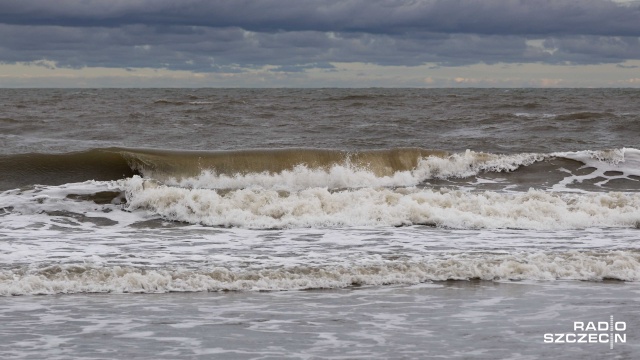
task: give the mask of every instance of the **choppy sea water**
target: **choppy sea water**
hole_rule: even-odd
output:
[[[0,192],[0,316],[3,322],[1,355],[12,358],[112,358],[123,356],[142,358],[489,358],[590,357],[634,358],[640,353],[637,303],[640,275],[640,110],[637,90],[455,90],[375,89],[261,90],[213,89],[139,90],[31,90],[0,90]],[[572,333],[574,322],[625,322],[623,343],[544,343],[545,333]],[[587,332],[612,335],[602,327]]]

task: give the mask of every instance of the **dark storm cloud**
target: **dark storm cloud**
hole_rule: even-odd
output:
[[[463,0],[387,1],[365,0],[328,1],[290,0],[264,0],[258,1],[150,0],[111,1],[107,0],[69,1],[22,0],[0,2],[0,62],[35,61],[45,59],[57,62],[59,66],[151,67],[203,71],[236,71],[243,67],[277,66],[276,71],[302,71],[311,67],[330,68],[329,62],[366,62],[384,65],[412,66],[430,62],[446,65],[507,62],[588,63],[617,63],[630,59],[640,59],[640,5],[623,6],[606,0],[487,0],[481,1]],[[527,46],[527,40],[538,40],[542,46]]]

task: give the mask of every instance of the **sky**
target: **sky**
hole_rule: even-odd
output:
[[[640,87],[640,1],[584,0],[196,0],[6,0],[0,2],[0,87],[499,87]]]

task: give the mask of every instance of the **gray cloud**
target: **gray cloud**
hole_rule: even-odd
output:
[[[365,62],[383,65],[414,66],[429,63],[451,66],[479,63],[512,63],[531,62],[589,64],[622,62],[631,59],[640,59],[640,5],[623,6],[607,0],[422,0],[358,0],[336,1],[284,0],[230,0],[222,1],[182,0],[79,1],[63,0],[52,1],[22,0],[0,2],[0,63],[27,62],[47,59],[65,67],[101,66],[106,67],[152,67],[208,72],[231,72],[268,65],[277,66],[275,71],[298,72],[310,68],[331,69],[330,62]],[[537,40],[541,45],[532,47],[528,40]]]
[[[10,24],[33,25],[92,26],[110,27],[135,24],[158,25],[188,25],[210,27],[238,27],[252,31],[325,31],[380,33],[401,33],[420,30],[428,32],[529,35],[570,34],[616,36],[640,36],[640,9],[639,5],[623,6],[608,0],[421,0],[251,0],[222,0],[218,1],[200,0],[139,0],[121,1],[99,0],[78,2],[74,0],[43,1],[39,0],[22,0],[18,1],[5,1],[0,4],[0,22]]]

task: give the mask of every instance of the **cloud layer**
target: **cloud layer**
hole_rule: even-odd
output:
[[[0,2],[0,63],[52,61],[60,67],[162,68],[200,72],[240,72],[270,66],[272,71],[299,72],[311,68],[331,70],[333,63],[361,62],[380,65],[417,66],[426,63],[447,66],[506,63],[592,64],[615,63],[640,59],[640,5],[633,3],[625,5],[606,0],[402,0],[348,0],[344,1],[288,0],[227,0],[217,1],[195,0],[120,0],[56,1],[23,0]]]

